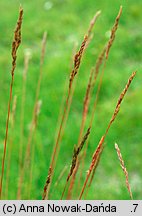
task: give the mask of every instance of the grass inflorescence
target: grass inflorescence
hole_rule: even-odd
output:
[[[68,121],[73,121],[70,118],[70,111],[76,115],[76,108],[74,108],[74,99],[75,95],[78,91],[78,83],[84,79],[84,74],[79,72],[85,56],[91,45],[91,42],[96,40],[93,33],[93,29],[101,13],[99,9],[91,21],[83,39],[77,51],[73,52],[72,67],[68,79],[65,79],[65,86],[63,98],[57,122],[57,132],[51,130],[55,138],[54,142],[50,140],[50,135],[47,133],[46,143],[49,139],[49,146],[45,146],[48,153],[49,148],[54,148],[50,157],[45,156],[48,163],[44,163],[44,170],[39,170],[39,179],[47,175],[46,179],[42,180],[42,191],[38,191],[39,196],[44,200],[51,198],[54,199],[54,193],[59,193],[60,200],[64,198],[69,199],[79,198],[77,199],[87,198],[91,186],[95,180],[96,171],[100,166],[101,162],[103,166],[102,156],[108,147],[107,143],[105,143],[109,131],[119,112],[123,100],[137,72],[132,73],[118,99],[114,110],[110,119],[105,129],[99,125],[95,125],[95,131],[93,125],[100,95],[104,84],[103,81],[108,62],[110,51],[115,39],[122,12],[122,5],[115,20],[108,39],[99,55],[95,55],[95,61],[92,66],[87,63],[88,79],[83,88],[84,100],[82,102],[79,114],[81,123],[73,122],[73,127],[68,126]],[[44,64],[46,61],[46,52],[47,32],[45,32],[42,39],[41,52],[39,63],[38,79],[36,84],[34,105],[32,111],[32,116],[30,126],[26,132],[24,120],[26,113],[25,109],[28,92],[27,84],[31,60],[29,55],[25,55],[22,81],[20,121],[20,127],[18,151],[18,164],[17,181],[15,185],[16,199],[30,199],[32,194],[32,188],[35,188],[38,184],[35,174],[38,161],[37,156],[43,147],[42,142],[36,146],[36,133],[41,134],[38,130],[38,122],[41,120],[39,114],[42,113],[40,96],[42,79],[44,75]],[[10,193],[10,173],[11,161],[16,159],[12,157],[14,140],[12,135],[8,133],[9,125],[9,121],[11,124],[11,130],[14,131],[18,106],[17,105],[17,95],[12,99],[13,86],[15,73],[15,69],[17,64],[17,52],[18,48],[21,43],[21,29],[23,17],[23,10],[20,6],[19,16],[14,34],[14,39],[12,43],[12,67],[11,72],[10,95],[9,99],[4,142],[1,169],[0,194],[0,198],[7,199]],[[133,199],[130,184],[128,178],[128,172],[125,166],[119,147],[115,143],[115,148],[117,152],[118,158],[126,179],[126,185],[131,199]],[[73,149],[73,153],[66,154],[66,148],[65,143],[68,139],[64,137],[66,128],[74,138],[76,145],[74,145],[73,141],[66,145],[71,149]],[[4,194],[2,193],[5,167],[5,162],[7,163],[6,170],[6,180]],[[98,127],[102,135],[97,146],[95,146]],[[93,148],[92,161],[86,159],[92,149]],[[9,142],[8,157],[6,158],[8,135],[9,137]],[[59,160],[64,161],[60,168],[60,173],[58,172]],[[50,105],[45,100],[42,107]],[[74,135],[74,130],[79,124],[78,130]],[[60,157],[62,152],[65,159]],[[93,138],[93,147],[90,143]],[[89,163],[89,167],[86,175],[86,170]],[[12,109],[10,108],[13,100]],[[71,111],[71,105],[73,108]],[[81,96],[79,99],[82,100]],[[77,190],[74,189],[76,186]]]

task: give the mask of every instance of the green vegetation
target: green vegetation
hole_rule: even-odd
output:
[[[15,117],[15,124],[14,128],[10,125],[9,129],[8,150],[11,137],[12,139],[12,153],[10,169],[10,175],[8,199],[16,199],[17,195],[17,189],[19,161],[20,123],[22,91],[22,77],[24,65],[24,53],[28,50],[31,54],[27,78],[25,108],[23,145],[25,150],[27,142],[34,104],[38,77],[40,68],[41,43],[43,32],[47,30],[47,42],[45,59],[43,67],[43,75],[39,97],[42,101],[41,111],[38,120],[36,131],[33,137],[32,143],[35,147],[35,155],[32,179],[31,195],[30,199],[41,199],[45,182],[47,175],[54,143],[58,117],[63,95],[67,93],[68,87],[68,80],[71,69],[71,63],[74,44],[78,43],[80,45],[87,30],[90,22],[97,10],[102,10],[101,16],[98,19],[93,30],[94,37],[84,54],[80,69],[78,74],[77,83],[65,131],[61,144],[53,181],[50,191],[50,199],[60,199],[71,163],[74,145],[77,144],[82,115],[83,102],[91,68],[94,64],[99,54],[108,40],[111,28],[119,9],[120,5],[123,5],[123,11],[116,37],[109,56],[104,74],[102,86],[97,105],[95,117],[90,137],[89,145],[85,162],[85,166],[80,184],[76,181],[73,198],[77,199],[86,176],[86,172],[91,162],[91,157],[98,143],[106,128],[114,110],[117,100],[126,83],[128,78],[133,71],[137,70],[137,74],[124,99],[119,113],[106,138],[106,146],[103,153],[91,187],[88,192],[87,199],[130,199],[125,184],[125,177],[120,167],[116,152],[114,146],[115,141],[119,144],[128,172],[134,199],[142,199],[142,167],[141,163],[142,153],[142,111],[141,104],[142,98],[141,94],[142,90],[142,75],[141,70],[142,54],[141,50],[142,44],[142,35],[141,28],[142,12],[141,14],[142,0],[135,1],[131,0],[127,1],[121,0],[116,1],[112,0],[107,1],[101,0],[52,0],[48,1],[42,0],[10,0],[0,0],[0,7],[1,11],[0,26],[0,100],[1,104],[0,113],[0,159],[2,158],[3,150],[3,142],[5,134],[5,127],[7,112],[7,106],[9,95],[11,60],[11,44],[13,37],[13,32],[18,15],[19,4],[21,3],[24,10],[24,15],[22,31],[22,43],[18,51],[17,64],[13,89],[13,96],[17,94],[17,103]],[[87,129],[91,115],[92,107],[99,80],[98,80],[93,93],[90,106],[85,130]],[[22,199],[27,199],[26,188],[30,180],[27,174],[23,184],[22,195]],[[68,167],[64,176],[55,189],[54,184],[66,164]],[[4,180],[3,198],[4,198],[5,186],[5,177]]]

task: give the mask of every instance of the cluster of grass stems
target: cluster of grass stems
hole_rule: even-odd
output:
[[[96,107],[107,62],[111,48],[113,44],[118,26],[122,11],[122,7],[121,5],[118,14],[114,22],[108,42],[104,46],[95,63],[92,67],[90,72],[82,109],[82,118],[77,143],[73,149],[73,153],[70,167],[63,165],[62,171],[60,175],[53,186],[56,190],[60,182],[64,178],[66,179],[60,199],[73,199],[73,189],[75,184],[78,184],[80,189],[80,194],[76,195],[79,199],[86,198],[89,189],[93,181],[97,167],[98,167],[105,145],[104,146],[105,139],[113,122],[114,122],[118,114],[124,97],[132,81],[137,72],[133,72],[118,99],[114,111],[106,129],[103,133],[97,146],[94,150],[86,176],[84,183],[80,188],[80,183],[83,175],[86,155],[87,153],[89,142],[89,137],[90,133],[93,133],[92,126],[94,120]],[[19,151],[19,164],[17,190],[17,199],[22,199],[22,194],[23,184],[25,181],[25,176],[28,170],[28,185],[25,193],[29,200],[31,196],[31,188],[33,175],[34,147],[32,144],[33,137],[36,132],[37,123],[41,105],[39,98],[44,60],[45,56],[47,33],[45,32],[43,36],[41,52],[39,76],[38,80],[31,124],[27,141],[27,145],[25,151],[23,152],[24,122],[24,110],[26,94],[26,80],[30,59],[29,55],[25,55],[23,77],[22,97],[21,104],[20,138]],[[84,53],[93,39],[93,29],[97,20],[101,14],[101,11],[98,11],[93,18],[90,23],[87,33],[84,37],[79,49],[74,55],[73,60],[73,67],[71,70],[68,87],[68,92],[63,95],[63,97],[59,117],[57,131],[53,148],[53,152],[51,156],[51,160],[47,173],[47,177],[45,181],[45,185],[43,187],[42,200],[49,199],[50,195],[50,188],[52,184],[53,177],[56,170],[57,163],[56,163],[62,143],[62,139],[66,125],[76,85],[76,80],[78,76],[79,70]],[[14,38],[12,44],[12,64],[11,75],[10,94],[9,98],[4,145],[1,169],[0,192],[0,198],[7,198],[10,191],[9,182],[10,177],[9,174],[11,159],[12,145],[13,141],[11,136],[8,143],[9,149],[7,159],[7,171],[5,167],[8,135],[9,123],[11,123],[11,127],[14,128],[16,105],[16,96],[12,97],[13,85],[15,73],[17,55],[17,51],[21,41],[21,30],[23,15],[23,9],[20,8],[17,24],[14,34]],[[119,148],[116,143],[115,146],[121,166],[126,178],[126,185],[131,199],[133,199],[130,185],[128,179],[128,174]],[[91,98],[98,78],[99,76],[99,80],[97,90],[92,109],[91,117],[88,125],[86,125],[87,116]],[[3,184],[4,180],[6,181],[6,187],[4,191]],[[78,183],[76,177],[77,173],[79,173],[79,178]],[[4,179],[4,173],[6,170],[6,178]],[[85,126],[87,126],[87,131],[85,131]],[[66,177],[64,176],[68,173]],[[86,189],[86,193],[84,193]]]

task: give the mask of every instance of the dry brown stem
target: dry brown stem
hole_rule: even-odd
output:
[[[87,184],[92,171],[95,165],[96,164],[100,154],[101,154],[102,148],[102,147],[104,140],[105,137],[103,135],[100,141],[96,150],[93,155],[91,164],[88,171],[87,170],[87,175],[82,189],[79,197],[79,201],[81,199],[84,192],[85,188]]]
[[[8,109],[6,125],[6,129],[4,143],[4,148],[2,160],[1,176],[0,185],[0,198],[1,200],[2,190],[3,178],[4,174],[5,162],[6,152],[7,146],[8,130],[9,126],[10,110],[12,98],[13,85],[14,81],[14,74],[16,66],[17,52],[19,46],[21,42],[21,28],[23,16],[23,10],[20,6],[19,15],[19,16],[16,27],[14,34],[14,38],[12,44],[12,53],[11,51],[12,57],[12,64],[11,75],[12,75],[10,87],[10,93],[8,105]]]
[[[82,116],[82,120],[80,129],[78,141],[78,146],[81,140],[82,135],[84,130],[85,123],[88,111],[89,104],[90,100],[91,89],[92,83],[92,79],[94,72],[94,68],[92,68],[90,74],[89,82],[88,83],[85,96],[84,100],[83,111]]]
[[[104,147],[103,145],[100,149],[99,153],[96,160],[92,173],[92,175],[90,179],[90,181],[88,185],[88,187],[90,187],[94,177],[96,169],[99,163],[101,155],[104,149]]]
[[[88,191],[91,185],[94,178],[95,173],[99,163],[101,155],[104,149],[104,147],[103,145],[100,149],[97,157],[96,160],[92,173],[92,175],[91,175],[89,183],[87,189],[86,188],[85,198],[85,200],[88,193]]]
[[[77,160],[77,163],[73,172],[72,178],[70,183],[67,196],[67,200],[70,200],[72,196],[72,192],[75,181],[76,176],[79,166],[79,160]]]

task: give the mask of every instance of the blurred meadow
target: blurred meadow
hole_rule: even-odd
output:
[[[18,50],[17,59],[17,66],[15,72],[13,91],[13,100],[15,95],[17,96],[17,103],[15,111],[14,126],[10,123],[6,157],[6,162],[3,185],[3,199],[17,199],[17,188],[19,176],[19,153],[22,93],[24,62],[24,56],[26,52],[30,55],[29,66],[27,74],[26,93],[24,108],[24,122],[23,153],[25,151],[30,130],[38,80],[40,67],[41,43],[44,31],[47,31],[47,41],[45,57],[43,67],[43,73],[39,97],[42,102],[40,111],[37,122],[37,126],[32,138],[32,145],[34,149],[34,156],[32,159],[32,151],[30,157],[32,165],[32,180],[30,188],[31,192],[27,197],[27,190],[29,190],[29,175],[27,173],[22,185],[21,199],[41,199],[49,167],[55,140],[60,109],[64,95],[67,95],[69,79],[73,61],[73,53],[76,48],[78,50],[83,38],[87,31],[90,22],[96,12],[101,9],[101,14],[98,18],[93,30],[94,36],[84,53],[79,71],[76,78],[76,86],[65,130],[61,141],[59,154],[49,194],[49,199],[60,199],[64,187],[71,163],[74,145],[78,143],[78,137],[81,123],[83,103],[91,68],[95,63],[98,56],[109,38],[111,29],[119,10],[120,5],[123,5],[123,10],[115,40],[112,46],[103,76],[102,87],[100,92],[88,146],[84,169],[80,181],[79,178],[80,169],[75,182],[72,199],[78,199],[83,184],[91,161],[92,155],[95,150],[102,135],[103,135],[114,110],[118,98],[132,72],[137,70],[137,74],[126,94],[119,113],[108,134],[105,141],[105,147],[99,163],[91,186],[85,199],[129,199],[129,195],[125,183],[125,176],[120,166],[116,151],[114,147],[115,142],[119,144],[129,175],[129,179],[134,199],[142,199],[142,27],[142,0],[124,0],[111,0],[107,1],[101,0],[30,0],[0,0],[0,105],[0,159],[2,160],[7,112],[7,106],[9,97],[11,61],[11,45],[13,38],[13,34],[18,16],[19,6],[21,4],[24,10],[22,30],[22,42]],[[99,80],[98,78],[91,99],[84,131],[86,131],[88,127]],[[6,197],[6,185],[7,159],[9,151],[11,151],[11,160],[9,170],[9,187]],[[66,165],[67,167],[63,177],[58,182],[58,178]]]

